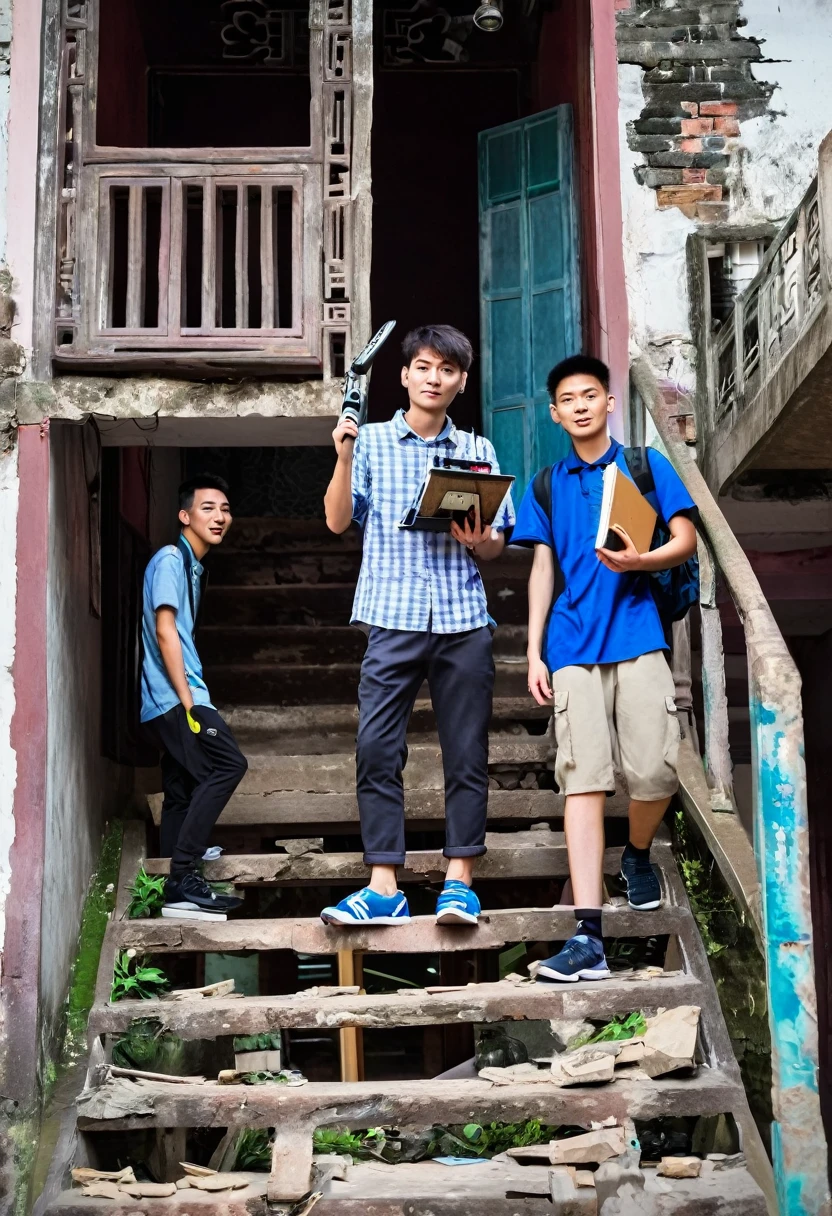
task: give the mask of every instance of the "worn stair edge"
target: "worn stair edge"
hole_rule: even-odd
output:
[[[356,731],[358,722],[358,708],[354,700],[347,703],[318,705],[308,704],[292,706],[257,704],[233,704],[221,706],[225,719],[241,740],[247,733],[260,734],[267,738],[277,733],[305,733],[309,731]],[[551,707],[538,705],[530,696],[517,697],[494,697],[492,705],[492,721],[549,719],[552,714]],[[432,715],[432,705],[428,698],[417,698],[412,715],[411,724],[425,715]]]
[[[151,953],[186,952],[215,952],[288,949],[301,953],[324,955],[348,949],[369,953],[429,953],[493,949],[520,942],[566,940],[575,928],[574,908],[564,907],[485,912],[477,926],[438,926],[432,916],[414,917],[410,924],[390,927],[338,928],[325,925],[318,919],[240,919],[223,922],[177,921],[170,919],[124,920],[112,925],[113,937],[122,948],[133,948]],[[643,937],[661,935],[675,936],[693,923],[689,909],[670,905],[652,912],[638,912],[625,907],[605,907],[603,915],[604,933],[609,938]]]
[[[455,992],[431,993],[415,989],[398,994],[321,996],[300,994],[248,997],[241,1000],[216,998],[194,1001],[146,1000],[124,1001],[93,1008],[89,1017],[89,1035],[124,1032],[136,1018],[153,1017],[182,1038],[193,1039],[260,1033],[275,1028],[316,1028],[417,1026],[561,1018],[598,1020],[637,1010],[647,1013],[680,1005],[701,1005],[703,996],[701,982],[693,976],[669,975],[643,979],[614,977],[602,984],[587,982],[572,985],[542,984],[523,986],[508,983],[474,984]]]
[[[359,821],[358,804],[355,794],[290,792],[284,791],[278,793],[233,795],[218,821],[219,827],[268,825],[290,828],[301,825],[316,824],[357,825]],[[488,814],[489,820],[538,820],[563,818],[564,797],[550,789],[513,790],[489,790]],[[445,791],[405,790],[405,818],[410,821],[445,821]],[[617,794],[607,799],[606,815],[613,818],[627,817],[629,801],[625,795]],[[161,820],[162,794],[150,794],[148,800],[154,822],[158,826]]]
[[[619,1121],[674,1116],[716,1115],[730,1112],[742,1085],[718,1069],[700,1066],[694,1075],[652,1080],[642,1076],[622,1078],[607,1086],[558,1089],[549,1082],[530,1085],[496,1085],[479,1080],[449,1081],[426,1080],[410,1081],[310,1083],[296,1088],[281,1086],[224,1086],[211,1082],[195,1085],[112,1079],[78,1097],[78,1123],[80,1130],[119,1131],[151,1127],[269,1127],[285,1121],[303,1121],[311,1127],[332,1124],[353,1127],[375,1126],[394,1119],[398,1126],[427,1126],[438,1120],[454,1123],[468,1121],[474,1114],[481,1119],[539,1118],[551,1124],[577,1124],[614,1117]]]
[[[217,861],[204,863],[204,875],[210,881],[232,881],[240,885],[286,885],[310,883],[327,885],[366,881],[367,869],[361,853],[334,853],[308,853],[295,857],[284,854],[225,855]],[[561,833],[528,832],[523,835],[545,837],[549,835],[561,838],[558,844],[529,842],[509,843],[512,834],[505,833],[506,845],[492,839],[488,844],[488,852],[477,860],[477,880],[547,878],[568,876],[567,849]],[[448,861],[439,850],[408,851],[405,865],[398,870],[399,884],[421,882],[433,875],[440,876],[447,870]],[[604,873],[610,877],[619,873],[622,848],[611,848],[604,852]],[[170,867],[170,858],[148,858],[144,865],[148,874],[168,874]]]
[[[723,878],[748,919],[761,950],[764,950],[764,936],[762,923],[761,900],[757,863],[753,847],[737,814],[733,812],[716,812],[711,809],[708,788],[700,757],[695,752],[689,738],[685,738],[680,746],[678,765],[681,798],[684,808],[701,832]]]

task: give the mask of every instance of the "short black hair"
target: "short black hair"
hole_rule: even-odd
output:
[[[547,388],[549,395],[549,400],[554,403],[556,399],[556,394],[560,383],[567,378],[574,375],[588,375],[598,380],[606,393],[609,393],[610,383],[610,372],[608,366],[601,360],[589,355],[576,354],[561,361],[551,370],[547,378]]]
[[[449,325],[424,325],[411,330],[405,337],[402,343],[402,353],[407,367],[422,349],[429,349],[466,372],[470,369],[474,356],[471,342],[462,332]]]
[[[197,489],[214,489],[229,497],[229,485],[221,476],[211,473],[203,473],[188,479],[181,484],[178,489],[179,509],[187,511],[193,506],[194,497]]]

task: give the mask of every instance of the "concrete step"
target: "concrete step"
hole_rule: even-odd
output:
[[[280,554],[307,550],[337,552],[360,550],[362,546],[362,531],[354,524],[345,532],[339,535],[332,533],[327,527],[324,519],[286,519],[275,517],[235,517],[231,528],[218,553],[211,556],[211,560],[220,554],[233,553],[247,554],[253,552]]]
[[[262,794],[234,794],[218,822],[219,828],[263,826],[289,837],[294,831],[313,835],[313,829],[345,831],[357,830],[359,821],[358,804],[354,794],[313,794],[293,792]],[[564,797],[551,790],[489,790],[488,822],[537,822],[563,818]],[[445,817],[444,793],[440,790],[434,791],[409,790],[405,792],[405,819],[410,826],[440,827]],[[606,816],[626,819],[629,799],[621,792],[607,799]],[[162,794],[152,794],[147,797],[154,821],[158,825],[161,820]]]
[[[175,1084],[114,1078],[85,1092],[78,1101],[79,1130],[118,1132],[156,1127],[245,1127],[306,1122],[310,1132],[315,1123],[362,1127],[390,1124],[413,1127],[466,1122],[476,1114],[478,1122],[537,1118],[554,1125],[586,1124],[590,1120],[645,1120],[668,1116],[718,1115],[730,1111],[742,1094],[740,1083],[719,1070],[702,1065],[694,1075],[652,1080],[640,1074],[619,1078],[612,1086],[561,1088],[550,1085],[496,1085],[478,1080],[419,1080],[371,1082],[313,1083],[295,1088],[263,1085],[252,1089],[207,1082],[201,1085]]]
[[[285,995],[190,1001],[129,1000],[94,1006],[89,1015],[88,1035],[125,1032],[136,1018],[158,1017],[168,1029],[186,1039],[213,1039],[221,1036],[258,1034],[278,1028],[405,1027],[518,1020],[585,1019],[608,1020],[617,1015],[639,1010],[650,1015],[660,1008],[702,1004],[704,997],[702,982],[691,976],[675,974],[639,979],[637,971],[599,983],[521,985],[510,982],[470,984],[455,991],[431,992],[413,988],[382,995],[307,995],[303,992]]]
[[[358,628],[347,625],[317,626],[289,625],[277,626],[255,625],[243,626],[230,623],[200,627],[199,650],[204,663],[209,666],[228,663],[326,664],[344,662],[361,662],[366,646],[366,635]],[[505,626],[498,627],[494,640],[495,658],[525,659],[527,632],[525,626]]]
[[[235,703],[243,694],[248,704],[282,705],[315,702],[345,703],[355,701],[358,689],[360,669],[360,662],[317,663],[224,663],[205,666],[205,677],[212,694],[221,703]],[[495,696],[520,698],[528,691],[526,662],[503,660],[496,661]],[[423,697],[429,691],[425,683],[421,691]]]
[[[310,750],[331,751],[339,750],[346,739],[349,750],[353,750],[358,721],[358,709],[355,702],[327,704],[314,703],[291,706],[276,704],[253,704],[237,700],[227,701],[217,697],[217,702],[242,747],[262,740],[278,746],[285,752],[292,750],[298,754],[307,750],[307,741],[314,741]],[[524,695],[516,697],[495,697],[493,701],[491,731],[522,731],[524,722],[543,732],[545,723],[551,719],[551,707],[537,705],[524,689]],[[421,697],[416,701],[409,725],[409,739],[414,742],[419,734],[435,736],[435,716],[429,698]],[[319,747],[317,742],[323,735],[333,741],[329,747]],[[341,741],[337,747],[333,743],[339,736]]]
[[[210,556],[210,586],[212,590],[225,585],[239,585],[263,587],[304,583],[356,582],[362,559],[361,550],[323,543],[319,546],[308,546],[303,549],[275,552],[256,550],[232,552],[224,547]]]
[[[310,853],[294,856],[284,853],[269,853],[245,855],[228,854],[204,865],[204,875],[211,881],[232,881],[240,885],[364,884],[368,871],[361,853]],[[477,875],[479,880],[549,878],[568,875],[568,857],[563,833],[545,830],[523,832],[486,833],[487,853],[477,860]],[[408,851],[405,865],[399,870],[398,879],[403,884],[441,879],[449,862],[438,849]],[[605,850],[604,873],[611,876],[619,873],[621,848]],[[168,874],[170,858],[150,858],[144,862],[148,874]]]
[[[205,598],[203,624],[264,625],[344,625],[349,623],[355,589],[354,582],[334,581],[326,583],[300,583],[277,586],[224,585],[210,588]],[[499,624],[527,624],[526,576],[519,571],[517,579],[497,573],[484,578],[491,614]]]
[[[347,949],[374,954],[401,954],[496,950],[521,942],[550,942],[566,940],[575,930],[574,907],[556,907],[485,911],[476,927],[438,926],[433,916],[414,917],[408,925],[342,929],[326,925],[318,918],[235,919],[224,922],[179,921],[163,918],[112,921],[108,929],[108,940],[115,949],[133,948],[150,954],[196,952],[220,953],[245,950],[271,951],[284,950],[323,956]],[[691,914],[686,907],[669,904],[653,912],[637,912],[626,906],[605,906],[603,914],[604,933],[608,939],[668,935],[675,936],[691,926]]]

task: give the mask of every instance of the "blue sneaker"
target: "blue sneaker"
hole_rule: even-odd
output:
[[[620,877],[625,887],[630,907],[637,910],[653,910],[659,908],[662,902],[662,893],[660,883],[648,855],[647,859],[636,856],[628,844],[625,848],[622,856]]]
[[[558,954],[548,959],[530,964],[529,971],[538,981],[549,980],[564,982],[576,982],[580,980],[602,980],[610,977],[611,973],[606,962],[603,945],[597,938],[582,934],[570,938]]]
[[[440,925],[451,924],[477,924],[481,910],[480,902],[473,890],[460,880],[446,880],[437,902],[436,915],[436,923]]]
[[[401,891],[389,897],[379,894],[366,887],[340,901],[337,905],[324,908],[321,913],[321,918],[326,924],[341,925],[396,925],[410,923],[411,919],[407,899]]]

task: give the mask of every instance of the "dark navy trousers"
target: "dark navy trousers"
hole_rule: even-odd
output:
[[[403,772],[407,757],[406,730],[421,682],[428,681],[442,751],[445,785],[446,857],[469,857],[484,854],[488,795],[488,731],[492,708],[494,673],[491,629],[485,627],[461,633],[443,634],[372,627],[362,665],[359,689],[359,722],[356,753],[357,791],[365,864],[402,865],[405,859]]]

